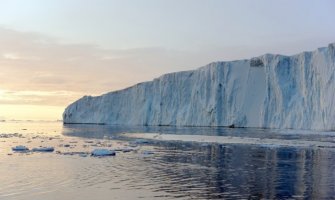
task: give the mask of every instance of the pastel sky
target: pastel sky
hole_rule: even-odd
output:
[[[165,73],[184,70],[194,69],[215,61],[231,60],[248,58],[266,53],[293,54],[321,47],[335,41],[335,0],[253,0],[131,0],[0,0],[0,119],[14,119],[51,120],[60,119],[65,106],[84,95],[97,95],[127,87],[139,82],[150,80]]]

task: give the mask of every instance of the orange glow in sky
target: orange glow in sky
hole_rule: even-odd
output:
[[[0,116],[0,120],[5,120],[3,119],[10,120],[43,120],[50,121],[59,120],[63,119],[61,117],[64,110],[64,106],[56,106],[34,105],[9,105],[3,104],[5,105],[0,105],[1,115],[3,116]]]
[[[329,0],[320,1],[290,0],[277,1],[259,0],[256,4],[252,1],[238,0],[230,1],[212,0],[208,2],[200,0],[138,1],[128,0],[112,1],[98,0],[94,1],[68,0],[47,1],[43,0],[28,1],[14,0],[1,0],[0,5],[0,119],[60,120],[65,107],[84,95],[98,95],[115,90],[123,89],[139,82],[149,81],[165,73],[194,69],[216,61],[226,61],[249,58],[267,53],[292,54],[324,46],[335,41],[334,11],[335,1]]]

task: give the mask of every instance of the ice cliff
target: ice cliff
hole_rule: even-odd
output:
[[[98,123],[118,125],[163,125],[198,126],[228,126],[233,124],[237,127],[253,127],[278,128],[335,130],[335,42],[324,48],[320,48],[312,52],[305,52],[291,56],[276,55],[268,54],[248,60],[242,60],[227,62],[215,62],[195,70],[166,74],[151,81],[138,84],[123,90],[112,92],[96,97],[86,96],[78,100],[67,107],[63,114],[64,123]]]

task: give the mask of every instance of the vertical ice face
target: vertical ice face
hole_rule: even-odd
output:
[[[292,56],[272,55],[268,54],[248,60],[243,60],[228,62],[216,62],[195,70],[166,74],[152,81],[141,83],[126,89],[109,93],[96,97],[85,96],[67,107],[63,115],[64,123],[96,123],[130,125],[159,125],[216,126],[228,126],[233,124],[238,127],[292,128],[297,129],[312,129],[335,130],[335,44],[331,44],[325,48],[320,48],[312,52],[306,52]]]

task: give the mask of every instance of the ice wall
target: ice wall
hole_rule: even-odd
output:
[[[126,89],[109,93],[96,97],[86,96],[69,105],[64,112],[63,117],[64,123],[97,123],[127,125],[169,125],[192,126],[228,126],[233,124],[237,127],[256,127],[335,130],[335,42],[324,48],[320,48],[312,52],[305,52],[292,56],[273,55],[269,54],[247,60],[241,60],[229,62],[216,62],[195,70],[167,74],[148,82],[141,83]]]

